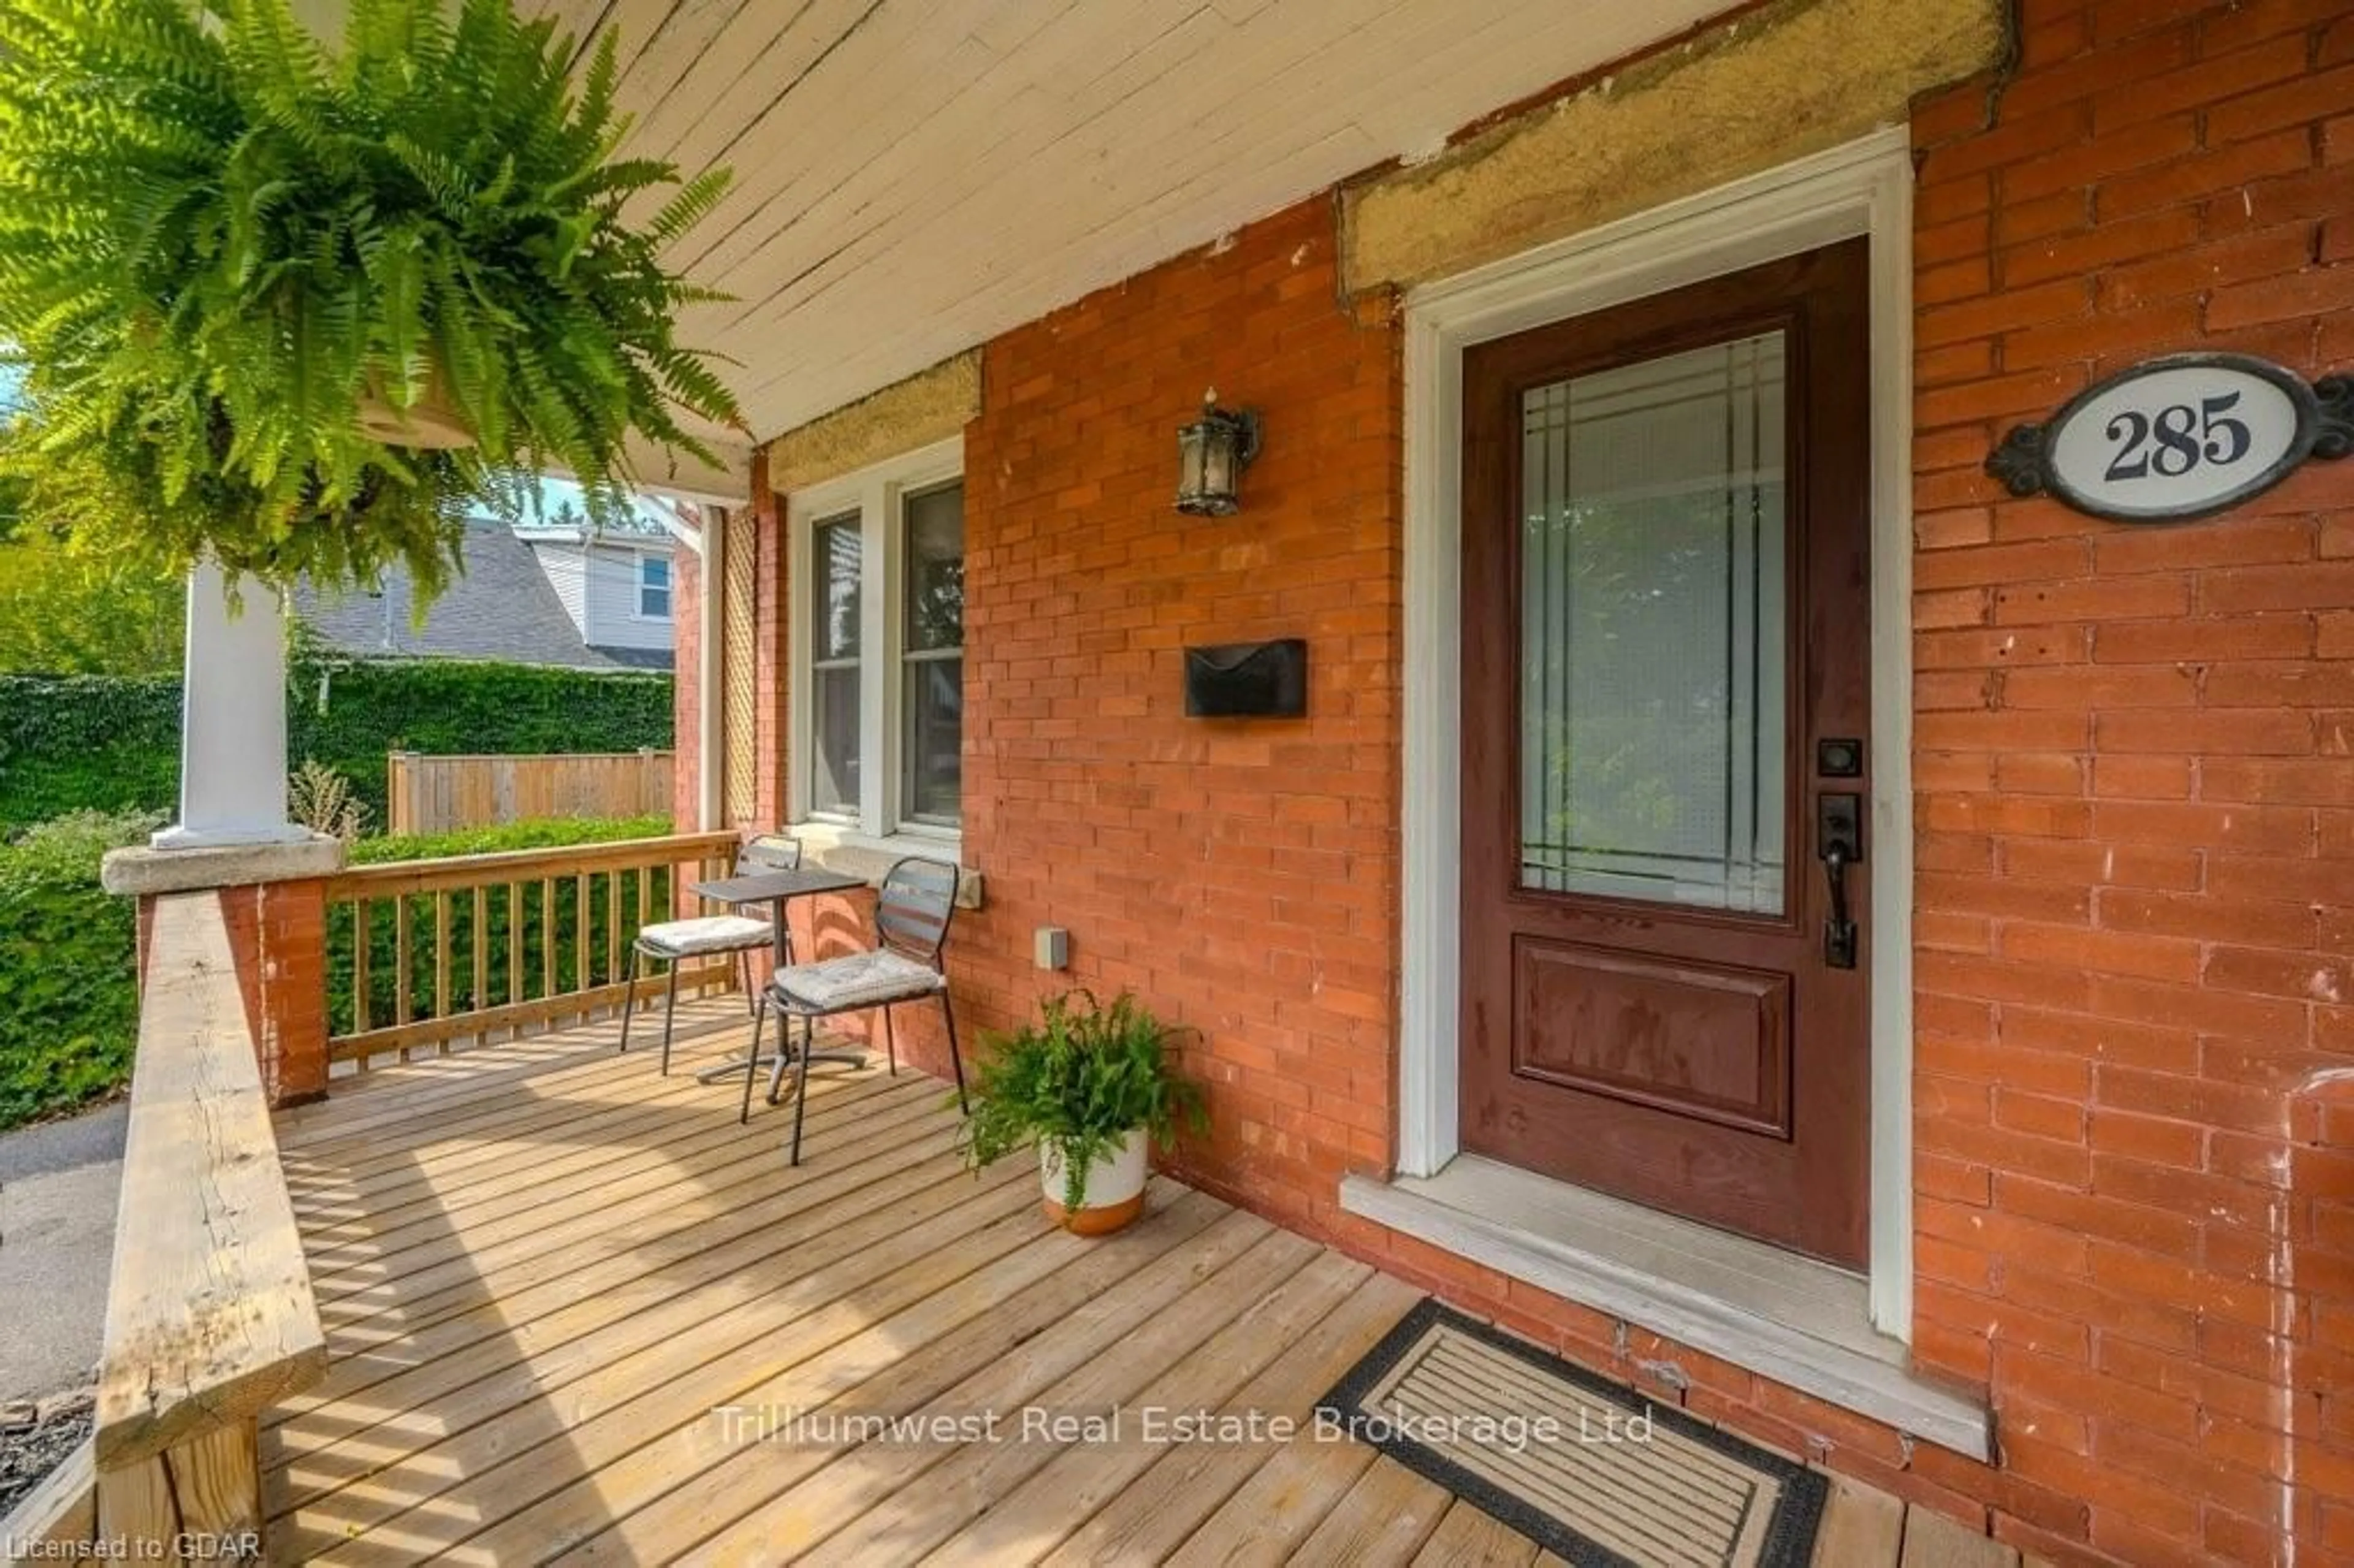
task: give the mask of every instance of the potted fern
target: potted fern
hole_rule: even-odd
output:
[[[1044,1210],[1049,1219],[1081,1235],[1098,1235],[1119,1230],[1141,1214],[1149,1143],[1169,1143],[1182,1121],[1197,1130],[1205,1123],[1200,1087],[1174,1073],[1169,1058],[1170,1030],[1128,991],[1104,1007],[1091,991],[1078,991],[1044,1000],[1037,1020],[1013,1032],[984,1036],[987,1052],[976,1071],[963,1146],[975,1170],[1031,1143],[1038,1149]]]
[[[605,33],[576,78],[574,40],[495,0],[352,0],[340,42],[323,42],[296,21],[288,0],[12,0],[0,9],[0,338],[25,369],[20,409],[4,461],[32,487],[27,508],[68,522],[111,555],[176,575],[208,555],[229,575],[366,587],[397,560],[410,569],[422,609],[459,561],[465,515],[484,503],[514,517],[536,503],[536,472],[560,469],[579,482],[599,524],[627,516],[635,450],[711,456],[704,439],[743,422],[710,364],[675,340],[674,313],[704,295],[665,269],[662,250],[718,202],[728,175],[617,155],[627,122],[617,111],[614,37]]]

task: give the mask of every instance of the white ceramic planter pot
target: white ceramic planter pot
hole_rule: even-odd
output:
[[[1085,1207],[1074,1213],[1064,1207],[1066,1184],[1060,1150],[1046,1142],[1039,1146],[1044,1208],[1048,1219],[1080,1235],[1098,1235],[1116,1231],[1133,1222],[1142,1213],[1149,1139],[1138,1129],[1088,1168],[1085,1187]]]

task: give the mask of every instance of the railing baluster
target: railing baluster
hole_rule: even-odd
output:
[[[525,1001],[526,980],[525,965],[524,931],[525,916],[524,889],[522,883],[512,881],[506,884],[506,905],[508,923],[508,963],[504,1001],[511,1005]],[[519,1022],[509,1027],[509,1040],[521,1038],[521,1026]]]
[[[559,938],[557,883],[553,876],[541,879],[541,938],[542,996],[550,999],[557,995],[557,959]]]
[[[488,990],[489,951],[488,886],[479,885],[472,889],[472,984],[470,1011],[482,1012],[490,1006]]]
[[[396,896],[392,901],[396,925],[395,984],[395,1022],[398,1026],[413,1022],[413,1004],[411,989],[412,954],[409,900],[405,896]],[[405,1047],[401,1057],[408,1059]]]
[[[652,866],[642,863],[635,870],[636,899],[635,925],[638,929],[658,922],[658,917],[652,906]],[[626,1005],[633,1005],[636,999],[633,991],[624,999]],[[632,930],[632,940],[637,933]]]
[[[575,924],[575,969],[573,991],[584,993],[590,989],[591,917],[589,875],[584,871],[575,876],[576,919]],[[577,1017],[585,1022],[587,1014],[585,1008]]]
[[[589,1019],[624,999],[623,966],[637,927],[682,911],[661,893],[683,876],[726,874],[734,834],[693,834],[614,843],[351,868],[329,880],[327,904],[350,906],[352,1007],[330,1043],[331,1059],[367,1065],[450,1048],[461,1039],[482,1044]],[[724,967],[704,966],[681,979],[698,994],[726,977]],[[371,993],[388,972],[395,993],[388,1018]],[[395,925],[381,962],[374,950],[387,908]],[[506,918],[504,985],[494,922]],[[471,951],[460,953],[458,926],[469,920]],[[568,940],[560,925],[569,901],[574,923]]]
[[[451,894],[445,891],[434,895],[434,1017],[448,1018],[451,1012],[452,901]],[[445,1039],[438,1043],[440,1054],[447,1054],[450,1043]]]
[[[370,1029],[371,1011],[371,990],[372,901],[364,896],[353,901],[354,916],[353,1003],[353,1033],[365,1034]]]
[[[619,982],[622,979],[621,903],[622,881],[620,872],[608,872],[603,878],[606,898],[605,916],[606,935],[606,955],[605,981],[609,984]]]
[[[719,856],[705,854],[701,861],[697,880],[715,880],[726,876],[732,869],[731,862]],[[709,913],[726,913],[729,911],[707,899],[698,900],[700,909]],[[717,973],[724,977],[732,977],[736,971],[733,960],[724,959],[717,968]],[[714,972],[713,966],[706,964],[703,970],[703,978],[708,979]],[[694,993],[699,998],[705,994],[704,989],[699,986]],[[730,979],[723,978],[720,983],[725,987],[732,983]]]

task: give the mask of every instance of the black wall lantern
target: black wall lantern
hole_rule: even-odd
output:
[[[1230,411],[1218,407],[1214,387],[1205,393],[1201,418],[1180,429],[1181,473],[1175,509],[1183,514],[1212,516],[1230,515],[1239,510],[1238,487],[1240,473],[1259,453],[1261,421],[1257,410]]]

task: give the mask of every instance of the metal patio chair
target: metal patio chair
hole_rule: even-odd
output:
[[[649,925],[640,930],[630,949],[620,1050],[626,1054],[636,997],[635,983],[642,959],[663,962],[668,969],[660,1073],[667,1076],[673,1043],[675,1001],[681,963],[690,959],[732,954],[746,992],[750,993],[748,956],[769,948],[778,940],[774,921],[744,915],[726,914],[680,919]],[[802,854],[798,840],[765,834],[748,841],[739,850],[735,865],[736,875],[798,869]],[[757,1012],[757,1000],[748,997],[748,1009]]]
[[[946,1025],[960,1107],[966,1109],[965,1085],[942,953],[955,910],[960,874],[956,865],[910,856],[896,862],[885,874],[875,908],[875,947],[861,953],[778,969],[762,991],[757,1007],[751,1053],[746,1069],[741,1120],[748,1122],[762,1031],[771,1004],[779,1012],[780,1046],[769,1098],[776,1104],[789,1054],[796,1069],[794,1117],[790,1164],[799,1165],[808,1074],[818,1019],[880,1008],[890,1072],[897,1074],[891,1009],[902,1003],[937,998]],[[801,1048],[790,1051],[792,1022],[801,1022]]]

